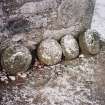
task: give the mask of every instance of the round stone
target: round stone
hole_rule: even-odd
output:
[[[69,35],[64,36],[61,40],[61,45],[63,52],[63,54],[66,60],[70,60],[77,57],[79,54],[79,48],[78,44],[76,40],[73,36]]]
[[[5,49],[2,53],[1,61],[2,67],[8,72],[6,73],[12,74],[16,74],[17,72],[26,71],[29,67],[31,63],[32,57],[29,50],[25,47],[21,45],[17,44],[13,44],[15,45],[11,45]]]
[[[39,60],[43,63],[47,65],[53,65],[59,62],[60,60],[61,62],[62,54],[62,49],[60,45],[56,40],[52,39],[45,39],[45,40],[41,42],[38,48],[37,53]]]
[[[88,29],[85,33],[80,35],[79,40],[79,42],[82,52],[89,54],[95,54],[99,53],[100,49],[100,41],[99,34],[96,30],[92,30]]]

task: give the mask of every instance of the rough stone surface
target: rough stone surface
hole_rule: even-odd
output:
[[[83,25],[88,25],[88,24],[84,23],[88,21],[86,19],[90,18],[90,13],[92,12],[91,8],[92,9],[91,5],[92,7],[92,1],[90,0],[80,0],[82,1],[76,0],[64,0],[64,2],[63,0],[61,4],[58,9],[59,24],[60,24],[67,27],[73,26],[73,24],[77,22],[82,24]],[[88,14],[86,17],[85,14],[88,13]],[[88,8],[91,7],[90,9]]]
[[[45,39],[45,40],[41,42],[37,50],[37,54],[40,61],[44,63],[44,64],[51,65],[55,64],[61,61],[62,55],[62,51],[61,47],[57,41],[53,39]]]
[[[23,45],[32,51],[36,49],[38,44],[41,42],[42,38],[40,31],[41,30],[36,30],[26,33],[17,34],[13,36],[11,40],[14,42],[19,43]]]
[[[18,44],[14,44],[16,45],[12,45],[6,48],[2,53],[1,62],[2,66],[8,73],[12,74],[16,74],[18,72],[22,71],[26,71],[29,67],[31,63],[31,59],[32,59],[31,55],[28,49],[23,46],[22,46]]]
[[[18,35],[15,37],[20,37],[16,39],[19,39],[21,36],[21,40],[23,44],[24,45],[29,46],[27,47],[33,50],[36,48],[36,44],[38,44],[42,39],[49,38],[54,38],[58,40],[63,36],[69,33],[74,36],[77,37],[80,32],[85,30],[86,29],[90,26],[91,18],[93,13],[94,7],[94,1],[92,0],[49,0],[6,0],[7,1],[3,0],[1,4],[1,10],[3,11],[2,15],[3,19],[1,18],[4,24],[2,28],[2,31],[8,30],[9,31],[8,35],[12,35],[13,38],[15,34],[16,35]],[[22,36],[24,37],[22,39],[21,35]]]
[[[99,53],[100,49],[100,42],[99,33],[97,31],[88,29],[85,33],[80,35],[79,39],[79,43],[82,51],[85,53],[95,54]]]
[[[63,54],[66,60],[70,60],[77,57],[79,54],[79,48],[78,44],[76,40],[73,36],[69,35],[64,36],[61,40],[61,45],[63,52]]]
[[[7,85],[1,83],[0,86],[0,105],[58,105],[56,104],[61,105],[105,105],[105,81],[104,83],[105,77],[105,42],[104,44],[104,50],[101,49],[100,53],[96,55],[95,56],[78,58],[71,61],[65,61],[59,64],[51,66],[42,67],[43,70],[40,71],[37,67],[37,72],[38,73],[40,74],[36,76],[34,71],[36,71],[33,67],[33,71],[31,70],[28,75],[30,76],[26,80],[22,80],[20,79],[11,83]],[[47,78],[51,77],[44,83],[46,84],[37,87],[36,85],[36,81],[41,81],[45,80],[44,75],[46,75],[45,77]],[[47,72],[52,71],[51,75]],[[0,72],[0,77],[2,76]]]
[[[85,56],[66,62],[61,62],[60,64],[49,66],[38,65],[38,67],[33,68],[27,73],[27,77],[25,79],[16,77],[16,81],[9,81],[6,73],[0,71],[0,85],[0,105],[105,105],[105,72],[104,68],[105,62],[105,50],[96,55],[88,58],[84,57]],[[94,0],[0,0],[2,6],[0,6],[0,16],[0,26],[0,30],[3,34],[2,33],[3,38],[0,34],[0,41],[9,38],[16,42],[21,44],[27,47],[32,50],[35,50],[37,45],[42,39],[49,38],[54,38],[58,40],[65,35],[70,34],[78,38],[78,34],[86,29],[90,26],[91,17],[93,12]],[[1,81],[6,81],[5,84]],[[3,49],[6,46],[2,46]],[[7,85],[7,81],[10,83]],[[6,47],[9,44],[7,43]]]

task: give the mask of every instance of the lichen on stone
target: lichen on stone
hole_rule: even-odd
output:
[[[12,45],[8,47],[2,52],[1,63],[2,67],[7,70],[6,71],[6,72],[11,74],[15,74],[20,71],[26,71],[29,67],[31,63],[32,57],[29,50],[25,47],[18,44],[13,44],[15,45]]]

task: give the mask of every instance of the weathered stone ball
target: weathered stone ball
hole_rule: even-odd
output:
[[[29,67],[31,63],[32,57],[29,50],[25,47],[21,45],[17,44],[13,44],[15,45],[11,45],[5,49],[2,53],[1,61],[2,67],[8,72],[6,73],[12,74],[16,74],[17,72],[26,71]]]
[[[99,33],[95,30],[88,29],[85,33],[80,35],[79,40],[80,47],[83,53],[90,54],[94,55],[95,54],[99,53],[100,49],[100,42]]]
[[[78,44],[76,40],[73,36],[69,35],[64,36],[61,40],[61,45],[63,52],[63,54],[66,60],[70,60],[76,58],[79,54],[79,48]]]
[[[45,40],[41,42],[38,48],[37,53],[39,60],[43,63],[47,65],[53,65],[61,61],[62,55],[62,49],[60,45],[56,40],[52,39],[45,39]]]

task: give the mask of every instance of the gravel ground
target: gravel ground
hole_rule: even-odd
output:
[[[0,87],[0,105],[105,105],[105,84],[104,80],[105,78],[105,69],[104,65],[105,61],[105,50],[104,45],[101,51],[98,55],[94,56],[88,56],[80,55],[79,58],[75,59],[71,61],[63,61],[59,64],[52,66],[45,66],[36,61],[34,65],[32,70],[27,71],[27,73],[26,73],[20,77],[17,76],[15,81],[10,81],[10,79],[8,84],[4,83],[1,82]],[[3,74],[0,74],[2,78]]]

